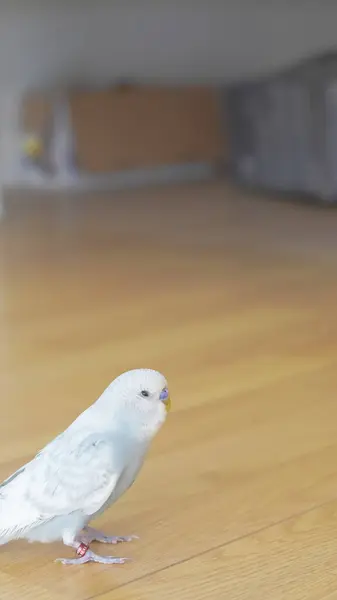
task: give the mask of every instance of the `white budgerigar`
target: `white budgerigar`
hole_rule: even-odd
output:
[[[86,410],[62,433],[37,454],[33,460],[21,468],[0,485],[0,545],[19,538],[47,543],[61,540],[67,546],[74,548],[78,557],[71,559],[56,559],[65,564],[80,564],[92,561],[108,564],[121,563],[128,559],[97,555],[88,547],[92,541],[115,544],[119,542],[130,541],[133,537],[108,537],[89,527],[89,522],[113,504],[133,483],[142,465],[151,441],[164,422],[170,406],[170,399],[166,380],[162,374],[150,369],[138,369],[124,373],[112,382],[95,403]]]

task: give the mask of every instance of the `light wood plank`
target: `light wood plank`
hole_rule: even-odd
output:
[[[337,512],[337,503],[333,502],[327,505],[253,534],[233,543],[202,553],[189,561],[172,566],[148,577],[141,577],[133,583],[98,596],[98,600],[120,600],[136,597],[140,600],[151,600],[159,597],[165,600],[175,595],[188,600],[202,600],[206,598],[236,598],[242,600],[249,600],[253,598],[273,598],[273,600],[282,600],[286,597],[296,600],[333,600],[337,599],[336,582],[337,573],[336,558],[336,538],[335,531]]]
[[[1,597],[7,600],[19,593],[24,600],[46,593],[57,600],[62,596],[76,600],[92,598],[166,597],[170,592],[182,600],[192,597],[277,598],[276,579],[281,568],[284,597],[290,600],[302,597],[318,600],[333,592],[331,579],[324,579],[312,565],[317,552],[324,556],[326,539],[320,533],[326,518],[333,520],[328,508],[314,508],[335,501],[337,486],[336,388],[337,384],[337,270],[337,214],[245,196],[228,185],[216,184],[63,199],[14,197],[0,232],[0,385],[3,417],[0,423],[0,477],[8,475],[60,431],[98,396],[111,379],[125,369],[143,365],[161,369],[169,379],[173,403],[171,416],[155,442],[139,480],[128,494],[100,520],[103,527],[113,533],[138,533],[142,539],[126,547],[112,550],[135,558],[132,564],[112,569],[96,565],[67,569],[53,562],[57,556],[70,553],[60,545],[13,544],[0,548]],[[297,537],[291,533],[284,544],[276,542],[288,526],[277,522],[307,522],[302,513],[316,514],[296,559]],[[313,594],[300,596],[303,577],[296,588],[293,577],[298,570],[309,571]],[[294,565],[290,568],[284,560],[287,542]],[[260,566],[272,553],[266,574]]]

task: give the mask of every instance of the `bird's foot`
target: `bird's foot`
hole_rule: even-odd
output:
[[[130,542],[135,539],[138,539],[138,537],[133,535],[131,536],[107,536],[93,528],[89,527],[84,527],[85,535],[81,536],[81,540],[88,545],[93,542],[96,542],[108,544],[116,544],[126,542]]]
[[[105,564],[124,564],[131,559],[126,558],[122,558],[110,556],[101,556],[94,553],[90,550],[88,550],[85,556],[71,559],[67,559],[63,558],[56,559],[56,562],[60,562],[65,565],[77,565],[84,564],[90,562]]]
[[[59,558],[54,562],[60,562],[65,565],[77,565],[84,564],[89,562],[93,562],[103,564],[124,564],[131,559],[126,558],[122,558],[110,556],[101,556],[91,551],[89,547],[85,543],[80,543],[77,550],[78,557],[71,559]]]

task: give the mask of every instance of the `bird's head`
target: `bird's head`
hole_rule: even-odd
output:
[[[165,378],[160,372],[150,369],[136,369],[124,373],[115,379],[103,394],[100,400],[104,401],[104,404],[109,403],[111,409],[116,418],[120,418],[125,422],[137,428],[138,424],[140,429],[151,437],[156,434],[159,429],[164,422],[170,409],[170,397],[167,382]]]

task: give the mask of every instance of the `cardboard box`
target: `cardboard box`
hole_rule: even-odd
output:
[[[222,125],[217,93],[213,88],[201,87],[183,87],[179,88],[161,87],[122,87],[97,91],[77,91],[69,94],[70,115],[75,147],[75,160],[79,170],[89,173],[105,173],[122,170],[201,161],[210,162],[217,161],[223,154]]]

